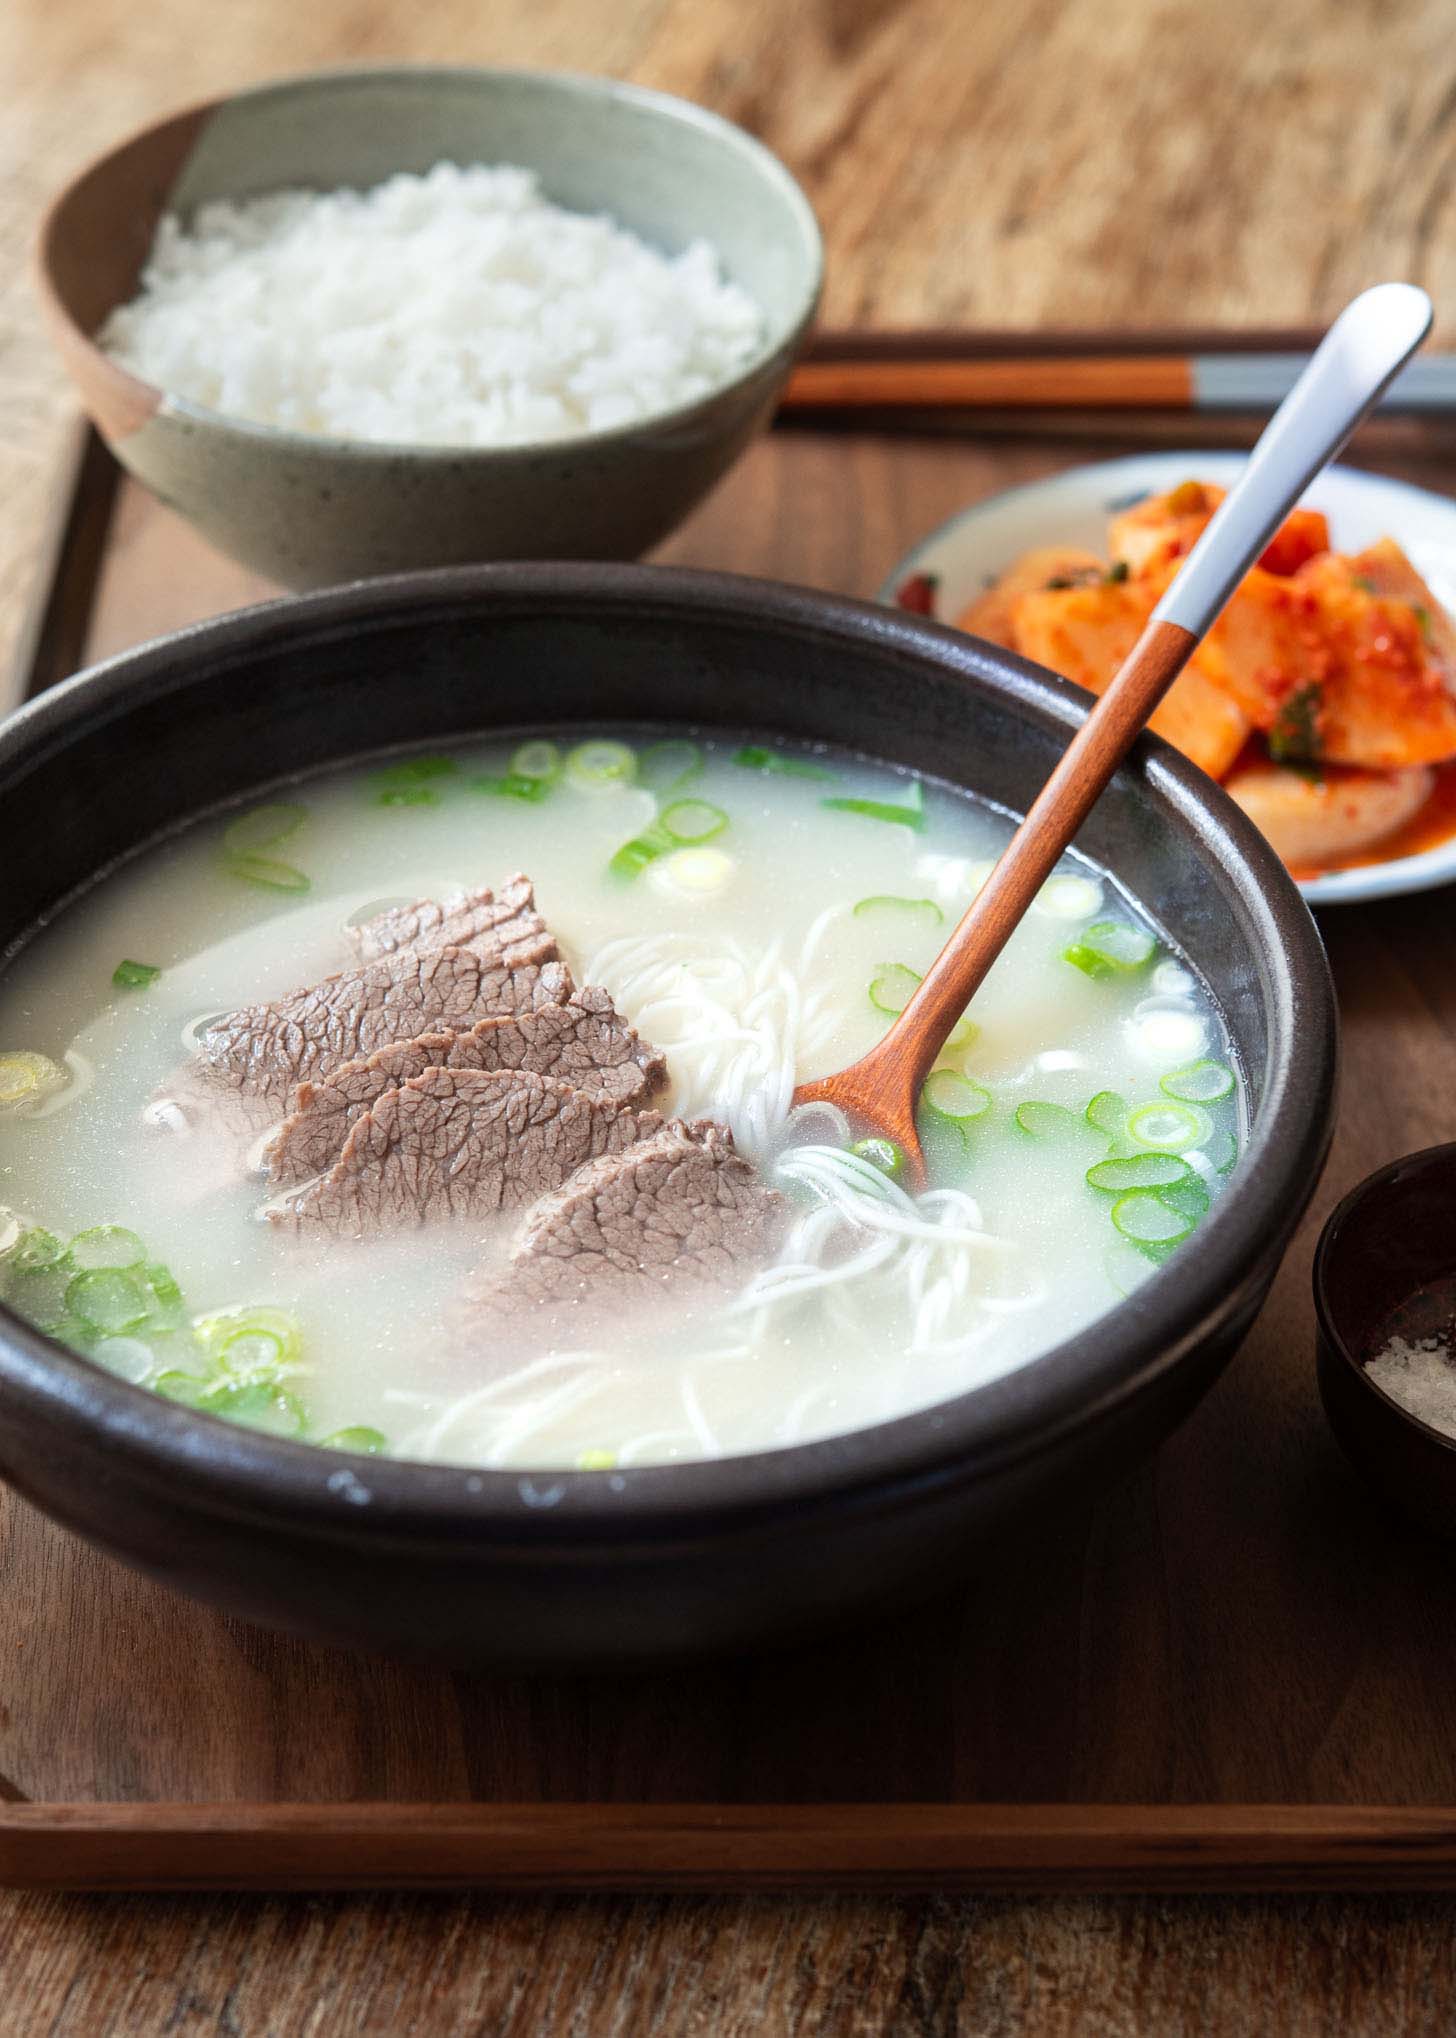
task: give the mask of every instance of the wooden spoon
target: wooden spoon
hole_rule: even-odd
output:
[[[1133,743],[1239,582],[1315,475],[1330,461],[1429,331],[1433,307],[1423,290],[1392,282],[1364,291],[1338,317],[1262,435],[1239,481],[1216,512],[1116,676],[1092,709],[987,880],[888,1033],[869,1054],[835,1075],[798,1086],[792,1103],[828,1101],[847,1113],[858,1132],[892,1139],[905,1155],[906,1186],[922,1189],[926,1170],[914,1119],[918,1095],[954,1025]]]

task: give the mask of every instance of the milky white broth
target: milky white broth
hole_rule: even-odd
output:
[[[725,1117],[745,1149],[774,1169],[788,1083],[844,1066],[889,1026],[867,991],[886,962],[922,972],[1010,832],[999,811],[927,782],[922,830],[823,807],[826,795],[905,801],[915,781],[889,769],[826,753],[837,782],[740,767],[733,743],[711,745],[689,791],[730,816],[697,875],[722,887],[683,892],[667,857],[627,880],[607,872],[612,853],[652,821],[658,799],[638,784],[584,790],[560,778],[538,804],[471,790],[472,773],[502,773],[515,744],[460,748],[419,804],[380,804],[380,765],[307,780],[275,797],[301,801],[307,819],[277,852],[309,877],[306,895],[269,891],[227,872],[220,847],[229,815],[204,822],[110,874],[29,945],[0,980],[0,1048],[71,1057],[80,1079],[38,1116],[0,1112],[0,1204],[64,1237],[105,1222],[130,1226],[180,1283],[189,1313],[267,1303],[297,1317],[304,1363],[290,1383],[316,1438],[355,1424],[377,1427],[397,1455],[525,1467],[642,1463],[736,1453],[843,1431],[929,1405],[1014,1369],[1100,1315],[1156,1267],[1121,1237],[1085,1173],[1110,1147],[1080,1116],[1096,1092],[1156,1102],[1162,1076],[1230,1050],[1209,995],[1163,942],[1144,969],[1095,981],[1061,957],[1089,921],[1145,922],[1106,876],[1076,859],[1015,936],[974,1003],[975,1039],[948,1058],[991,1093],[991,1106],[964,1128],[936,1119],[928,1134],[937,1198],[898,1232],[836,1221],[803,1183],[788,1181],[800,1227],[753,1303],[726,1303],[650,1339],[618,1319],[566,1354],[464,1358],[441,1331],[458,1283],[487,1256],[503,1257],[519,1215],[339,1244],[292,1236],[257,1220],[264,1182],[237,1172],[235,1146],[146,1107],[184,1057],[184,1031],[204,1016],[289,991],[350,963],[342,925],[385,903],[528,875],[577,981],[606,983],[628,1018],[667,1053],[674,1087],[660,1106]],[[1238,1092],[1204,1107],[1206,1138],[1191,1165],[1216,1196],[1238,1127]],[[1050,1137],[1030,1137],[1013,1115],[1026,1102],[1062,1104],[1079,1114]],[[180,1363],[128,1345],[102,1352],[127,1377],[155,1377]],[[123,957],[161,966],[146,989],[114,989],[111,972]],[[939,902],[945,916],[879,905],[856,915],[855,902],[882,895]],[[820,1147],[835,1131],[822,1114],[798,1130]],[[880,1259],[846,1280],[846,1262]]]

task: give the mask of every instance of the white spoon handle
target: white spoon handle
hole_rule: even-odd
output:
[[[1331,327],[1253,451],[1236,486],[1222,503],[1154,612],[1153,621],[1172,622],[1201,638],[1248,569],[1315,475],[1333,458],[1431,328],[1432,304],[1425,292],[1411,284],[1385,283],[1367,290],[1349,304]]]

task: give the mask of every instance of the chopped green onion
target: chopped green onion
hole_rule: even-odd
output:
[[[740,748],[730,760],[737,766],[762,772],[833,782],[837,774],[828,767],[763,746],[749,745]]]
[[[145,1247],[141,1239],[132,1231],[116,1225],[103,1225],[84,1231],[73,1238],[69,1250],[71,1262],[80,1271],[111,1269],[127,1270],[139,1266],[145,1259]]]
[[[389,1451],[388,1438],[376,1428],[361,1425],[342,1428],[319,1440],[319,1447],[368,1455],[380,1455]]]
[[[66,1255],[66,1249],[61,1239],[54,1234],[39,1227],[23,1229],[2,1257],[7,1272],[22,1273],[38,1271],[62,1261]]]
[[[281,1437],[301,1437],[307,1425],[306,1413],[298,1399],[287,1391],[267,1383],[235,1383],[225,1381],[210,1384],[197,1406],[207,1412],[231,1421]]]
[[[1169,1073],[1161,1078],[1160,1087],[1165,1094],[1182,1102],[1204,1104],[1220,1101],[1233,1093],[1236,1080],[1231,1069],[1216,1060],[1204,1059],[1185,1068]]]
[[[686,846],[695,846],[714,839],[729,826],[729,817],[720,807],[698,799],[687,799],[673,802],[663,810],[659,817],[662,828],[673,842]]]
[[[1062,1140],[1081,1134],[1085,1120],[1076,1113],[1057,1104],[1036,1100],[1029,1100],[1019,1105],[1015,1114],[1015,1122],[1023,1133],[1040,1140]]]
[[[922,1088],[921,1097],[927,1108],[941,1117],[962,1125],[982,1116],[991,1106],[992,1098],[988,1091],[955,1069],[939,1068],[931,1072]]]
[[[872,1136],[853,1143],[849,1149],[852,1154],[865,1161],[892,1180],[898,1178],[904,1167],[904,1154],[898,1145],[893,1141],[881,1136]]]
[[[1205,1215],[1210,1207],[1210,1197],[1205,1185],[1195,1173],[1184,1180],[1158,1192],[1160,1200],[1194,1224]]]
[[[520,745],[510,759],[508,770],[511,775],[534,780],[551,781],[560,775],[562,764],[561,753],[558,745],[548,740],[536,739]]]
[[[913,779],[905,803],[893,803],[867,799],[836,796],[823,798],[819,804],[825,808],[901,825],[920,832],[924,826],[924,795],[921,780]]]
[[[1151,1103],[1139,1107],[1130,1113],[1127,1122],[1127,1136],[1139,1145],[1175,1153],[1183,1153],[1203,1145],[1212,1132],[1213,1126],[1208,1114],[1198,1107],[1170,1100],[1167,1104]]]
[[[1204,1150],[1210,1163],[1218,1174],[1226,1175],[1231,1171],[1238,1157],[1239,1147],[1237,1138],[1230,1130],[1218,1129]]]
[[[877,971],[868,988],[869,1001],[877,1010],[896,1017],[905,1007],[922,979],[919,973],[900,963],[883,963],[877,966]],[[978,1036],[979,1028],[964,1014],[954,1025],[945,1044],[947,1049],[956,1050],[966,1047]]]
[[[1129,1110],[1128,1102],[1116,1093],[1109,1090],[1098,1093],[1090,1100],[1084,1114],[1088,1124],[1111,1139],[1121,1138],[1125,1131]]]
[[[135,1275],[141,1282],[149,1297],[149,1326],[157,1331],[180,1328],[184,1314],[181,1288],[167,1266],[160,1263],[145,1263]]]
[[[597,1448],[581,1451],[576,1462],[576,1468],[585,1471],[609,1471],[615,1469],[618,1461],[616,1454],[609,1450]]]
[[[1125,559],[1120,559],[1111,563],[1107,571],[1106,578],[1108,583],[1116,584],[1124,582],[1129,578],[1130,570],[1130,563]]]
[[[160,966],[124,959],[116,966],[112,976],[113,985],[118,988],[127,989],[147,987],[158,979],[161,973]]]
[[[1136,1190],[1123,1196],[1113,1207],[1111,1214],[1113,1224],[1122,1236],[1139,1245],[1169,1246],[1187,1237],[1194,1227],[1193,1222],[1158,1194]]]
[[[230,855],[225,859],[223,867],[228,874],[264,887],[284,892],[303,892],[310,889],[310,879],[291,865],[256,855]]]
[[[7,1262],[8,1281],[6,1299],[10,1306],[36,1328],[56,1335],[69,1318],[65,1296],[74,1277],[68,1263],[62,1262],[12,1272],[11,1265]]]
[[[929,898],[912,899],[893,895],[875,895],[859,900],[852,909],[853,917],[860,917],[874,911],[892,911],[928,914],[937,925],[944,922],[944,911],[937,902]]]
[[[1086,1180],[1091,1187],[1116,1194],[1137,1190],[1151,1190],[1171,1187],[1188,1179],[1193,1172],[1187,1161],[1174,1154],[1147,1152],[1135,1155],[1108,1158],[1087,1169]]]
[[[540,803],[548,794],[552,782],[545,776],[520,774],[513,769],[502,776],[476,776],[467,781],[472,790],[496,796],[510,798],[529,803]]]
[[[377,795],[377,804],[387,807],[411,807],[440,805],[442,796],[438,791],[427,785],[405,783],[397,785],[391,784],[382,786]]]
[[[192,1326],[199,1343],[219,1372],[244,1383],[272,1383],[297,1366],[301,1358],[301,1335],[296,1320],[287,1312],[272,1307],[242,1307],[217,1312],[197,1318]]]
[[[621,846],[609,860],[608,869],[617,876],[634,877],[654,861],[673,850],[677,846],[658,821],[654,821],[647,829]]]
[[[249,810],[227,826],[222,839],[224,851],[230,856],[243,856],[274,846],[294,834],[307,818],[307,809],[297,803],[273,803]]]
[[[1107,920],[1094,923],[1084,930],[1078,940],[1062,951],[1063,959],[1094,979],[1133,973],[1145,967],[1151,960],[1157,945],[1155,938],[1149,933],[1123,922]]]
[[[684,739],[670,739],[650,745],[642,751],[638,759],[638,782],[656,792],[668,792],[676,790],[701,773],[704,765],[704,753],[697,743]]]
[[[67,1309],[90,1331],[110,1335],[124,1334],[139,1328],[146,1322],[149,1311],[147,1294],[140,1282],[118,1267],[103,1266],[93,1270],[75,1274],[68,1284],[65,1295]]]
[[[0,1109],[28,1104],[55,1090],[65,1086],[68,1080],[65,1068],[41,1053],[30,1051],[17,1051],[0,1055]]]
[[[629,747],[617,741],[598,739],[585,742],[573,748],[566,756],[565,775],[578,787],[588,790],[603,790],[631,782],[636,776],[636,757]]]
[[[877,971],[868,988],[869,1001],[876,1010],[891,1016],[898,1016],[905,1008],[921,980],[920,975],[903,964],[885,963],[877,966]]]

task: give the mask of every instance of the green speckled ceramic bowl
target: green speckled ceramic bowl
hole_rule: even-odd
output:
[[[39,243],[40,288],[60,349],[93,417],[122,463],[229,555],[283,585],[304,589],[411,567],[527,557],[630,559],[664,537],[704,495],[769,416],[816,306],[822,271],[821,241],[809,203],[778,160],[740,129],[691,104],[601,78],[460,68],[355,69],[300,77],[194,108],[147,129],[96,161],[64,190],[45,219]],[[547,197],[572,209],[607,213],[668,252],[703,236],[766,314],[763,342],[743,372],[706,397],[630,426],[537,445],[501,449],[377,444],[320,437],[237,421],[148,385],[117,366],[93,342],[108,313],[133,295],[161,213],[286,187],[368,187],[399,171],[423,172],[440,160],[519,164],[538,172]]]

